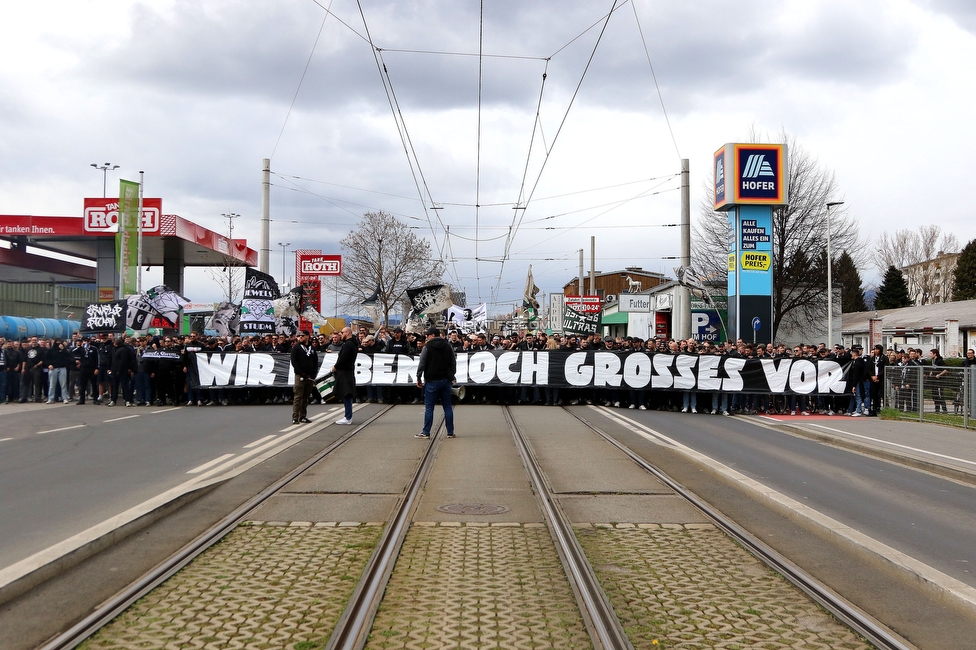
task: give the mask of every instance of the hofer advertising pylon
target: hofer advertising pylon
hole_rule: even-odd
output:
[[[751,144],[729,143],[714,153],[714,209],[728,213],[728,311],[730,340],[741,339],[746,342],[767,343],[773,340],[773,306],[772,301],[773,273],[772,208],[789,203],[787,146],[783,144]]]

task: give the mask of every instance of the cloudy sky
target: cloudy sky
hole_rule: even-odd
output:
[[[529,264],[543,292],[557,291],[578,272],[578,249],[585,249],[588,272],[591,235],[596,238],[597,269],[606,272],[633,265],[670,275],[679,246],[679,159],[691,160],[693,219],[710,180],[712,152],[755,131],[773,136],[784,130],[837,178],[838,196],[868,244],[883,232],[935,223],[965,244],[976,236],[966,196],[975,131],[970,93],[976,85],[976,4],[966,0],[760,1],[632,2],[605,0],[486,0],[449,0],[361,0],[314,0],[162,0],[146,1],[55,0],[6,4],[0,24],[0,214],[80,215],[84,196],[101,196],[102,174],[90,162],[121,164],[109,185],[146,171],[146,195],[162,197],[164,210],[226,233],[221,213],[239,212],[234,233],[259,248],[261,160],[270,157],[273,173],[270,271],[281,276],[281,242],[332,253],[365,211],[385,210],[413,226],[448,263],[448,282],[467,291],[469,302],[495,302],[494,312],[520,301]],[[188,271],[185,291],[193,301],[219,300],[221,290],[201,272]],[[864,267],[866,284],[877,282],[878,270]]]

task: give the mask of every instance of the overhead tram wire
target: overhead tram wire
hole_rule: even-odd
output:
[[[651,60],[641,24],[637,11],[636,2],[631,1],[631,3],[638,29],[652,77],[660,102],[662,110],[675,150],[679,163],[682,158],[680,152],[670,121],[664,101],[663,97]]]
[[[520,199],[521,209],[516,211],[512,221],[513,231],[510,238],[506,243],[503,257],[507,257],[510,252],[514,238],[517,234],[526,210],[538,186],[552,152],[561,133],[598,48],[606,31],[607,26],[611,17],[617,8],[618,0],[614,0],[611,9],[603,21],[603,25],[571,98],[554,137],[551,146],[547,151],[535,181],[530,192],[523,205]],[[504,268],[504,261],[502,267],[499,271],[497,286],[499,286]]]
[[[479,46],[478,69],[478,100],[477,123],[476,172],[475,223],[476,227],[475,234],[475,261],[477,284],[477,294],[480,301],[482,296],[481,291],[479,263],[476,259],[480,256],[478,251],[479,243],[480,205],[481,163],[482,110],[483,86],[483,73],[484,15],[484,0],[479,2]]]
[[[631,198],[622,200],[615,205],[574,226],[567,227],[567,231],[575,230],[594,220],[632,201],[649,194],[650,189]],[[565,234],[565,232],[561,232],[529,246],[522,250],[527,250]],[[675,191],[681,188],[673,188],[655,193],[660,194],[669,191]]]
[[[290,116],[309,68],[312,58],[325,26],[327,19],[331,12],[326,8],[326,13],[323,19],[312,47],[305,65],[297,87],[272,151],[269,158],[273,159]],[[331,8],[332,0],[330,0],[329,8]]]
[[[370,46],[376,66],[396,124],[414,182],[423,205],[423,210],[440,257],[444,260],[444,250],[437,237],[437,233],[431,220],[427,200],[433,205],[433,201],[413,146],[392,85],[386,65],[382,59],[382,55],[373,42],[362,6],[361,0],[357,0],[357,4],[366,34],[366,39]],[[423,186],[427,191],[427,198],[424,197],[424,191],[421,187],[421,179],[423,179]],[[436,215],[439,223],[440,216]]]

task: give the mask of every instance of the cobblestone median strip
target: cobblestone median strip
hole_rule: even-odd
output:
[[[366,647],[374,649],[505,648],[588,648],[592,647],[569,585],[548,531],[543,524],[466,524],[455,522],[418,522],[413,525],[406,538],[375,620]]]
[[[750,648],[869,649],[873,647],[711,525],[606,524],[577,526],[576,533],[635,648],[672,648],[737,650]]]
[[[347,602],[383,529],[378,525],[312,525],[306,522],[242,525],[153,592],[144,597],[80,647],[86,650],[199,648],[205,650],[229,648],[302,650],[323,647]]]

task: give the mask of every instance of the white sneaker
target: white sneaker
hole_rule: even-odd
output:
[[[344,417],[340,419],[335,421],[335,424],[342,425],[350,425],[352,424],[352,420]]]
[[[805,416],[809,416],[810,414],[810,412],[805,410],[800,413]]]
[[[863,413],[856,411],[852,413],[851,412],[851,417],[861,417]]]
[[[723,410],[725,411],[722,411],[722,415],[725,416],[729,416],[730,414],[727,410]]]
[[[790,413],[791,416],[795,416],[796,415],[796,411],[795,410],[791,410]]]
[[[681,413],[687,413],[687,407],[683,407],[681,410]]]
[[[697,410],[694,408],[692,408],[691,411],[692,414],[697,414]]]
[[[635,409],[635,405],[631,404],[628,407],[628,409]]]
[[[620,407],[620,403],[619,401],[615,401],[613,404],[613,406],[618,408]]]
[[[827,415],[829,416],[833,416],[835,414],[834,411],[830,410],[828,410]]]
[[[638,408],[643,411],[644,410],[646,410],[646,406],[644,405],[640,405]]]

